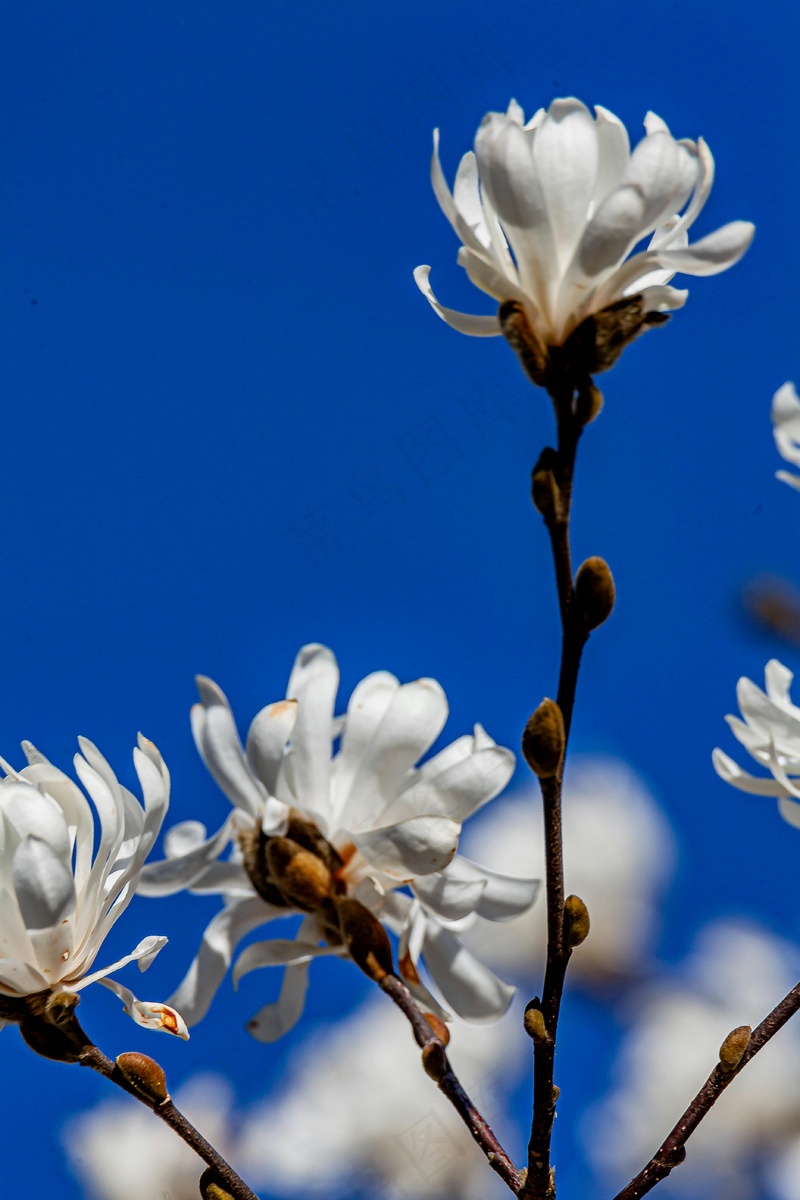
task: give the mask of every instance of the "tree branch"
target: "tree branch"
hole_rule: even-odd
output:
[[[425,1068],[457,1111],[492,1168],[515,1194],[519,1191],[523,1177],[499,1142],[488,1123],[479,1112],[457,1078],[447,1057],[442,1040],[438,1037],[404,982],[391,973],[380,982],[380,987],[394,1002],[407,1018],[412,1028],[416,1042],[423,1049],[423,1061]]]
[[[718,1064],[666,1139],[640,1173],[616,1195],[615,1200],[638,1200],[669,1175],[686,1157],[686,1142],[709,1112],[720,1095],[747,1064],[771,1039],[800,1008],[800,982],[787,995],[753,1031],[746,1049],[738,1063],[732,1068],[722,1062]]]

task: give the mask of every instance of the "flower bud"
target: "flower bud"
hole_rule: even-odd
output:
[[[605,560],[599,556],[592,556],[585,561],[578,570],[575,582],[575,602],[585,630],[589,632],[601,625],[610,615],[613,610],[615,601],[615,588],[611,572]]]
[[[533,383],[542,387],[546,386],[548,367],[548,358],[546,350],[534,332],[524,308],[520,302],[514,300],[502,302],[498,311],[498,319],[502,332],[509,344],[516,353],[524,370]]]
[[[348,897],[337,901],[337,908],[341,930],[351,958],[361,970],[379,984],[387,975],[394,973],[391,943],[383,926],[377,919],[360,901]]]
[[[576,416],[583,426],[592,422],[601,412],[604,401],[603,393],[598,389],[591,379],[587,379],[579,388],[576,400]]]
[[[449,1044],[450,1038],[450,1031],[447,1025],[440,1017],[430,1012],[424,1011],[423,1015],[436,1037],[445,1047]]]
[[[585,904],[578,896],[573,894],[567,897],[565,901],[565,916],[567,931],[567,938],[570,948],[574,948],[585,942],[590,930],[590,920],[588,910]]]
[[[565,731],[562,713],[557,703],[546,697],[527,722],[522,738],[522,748],[523,754],[532,771],[541,779],[556,775],[561,765],[565,746]]]
[[[526,1006],[523,1019],[524,1028],[526,1032],[536,1045],[541,1045],[547,1042],[548,1034],[543,1014],[539,1006],[539,1002],[536,998]]]
[[[117,1068],[127,1083],[137,1092],[157,1105],[163,1104],[170,1098],[168,1093],[165,1074],[161,1066],[151,1058],[139,1052],[126,1052],[119,1055],[115,1060]]]
[[[209,1167],[202,1175],[199,1182],[200,1194],[203,1200],[233,1200],[232,1194],[224,1187],[214,1169]]]
[[[269,872],[282,895],[294,905],[306,911],[314,912],[327,902],[331,894],[332,880],[331,874],[324,862],[312,852],[302,847],[291,839],[284,837],[273,837],[268,840],[266,847],[266,860]]]
[[[720,1048],[719,1053],[720,1066],[725,1070],[734,1070],[739,1064],[750,1043],[752,1031],[750,1026],[744,1025],[736,1028],[727,1035]]]
[[[531,493],[534,506],[544,519],[547,524],[551,524],[560,517],[562,509],[562,499],[557,477],[558,455],[552,447],[545,447],[533,469],[531,479]]]
[[[426,1044],[422,1050],[422,1063],[426,1072],[435,1082],[439,1083],[448,1070],[448,1062],[444,1046],[437,1038]]]

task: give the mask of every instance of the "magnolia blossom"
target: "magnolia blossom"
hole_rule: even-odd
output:
[[[514,991],[471,955],[457,935],[476,920],[505,921],[532,905],[539,883],[489,871],[456,853],[462,822],[505,787],[514,769],[513,752],[498,746],[479,725],[416,768],[445,725],[449,706],[438,682],[427,678],[403,685],[387,672],[372,673],[356,687],[343,718],[333,717],[340,673],[331,650],[315,643],[300,650],[290,677],[286,699],[263,708],[252,721],[243,751],[229,704],[217,686],[205,677],[198,680],[201,702],[191,711],[195,742],[212,775],[234,805],[234,811],[211,839],[199,822],[186,822],[171,831],[165,843],[166,860],[146,867],[139,890],[148,895],[164,895],[183,889],[221,894],[226,905],[206,929],[199,954],[172,999],[190,1025],[202,1019],[225,973],[237,941],[262,923],[298,911],[305,913],[295,940],[276,938],[247,946],[234,965],[234,983],[254,968],[280,964],[285,970],[279,1001],[262,1009],[248,1026],[257,1039],[272,1042],[295,1024],[303,1010],[309,960],[320,955],[347,955],[347,948],[332,926],[329,911],[337,898],[354,898],[399,937],[398,970],[426,1009],[448,1015],[420,980],[420,958],[449,1006],[468,1020],[495,1019],[507,1009]],[[273,844],[291,849],[298,837],[315,852],[318,872],[332,872],[329,909],[288,899],[280,877],[260,878],[255,862],[269,861]],[[228,845],[233,849],[227,861],[218,861]]]
[[[96,980],[121,997],[128,1013],[138,1024],[188,1037],[181,1015],[164,1004],[139,1001],[126,986],[107,977],[134,960],[145,970],[168,940],[164,937],[146,937],[129,955],[99,970],[91,970],[105,936],[133,898],[144,861],[159,832],[169,801],[169,773],[155,745],[141,737],[133,755],[144,798],[144,806],[118,781],[110,766],[91,742],[80,738],[81,753],[74,758],[76,773],[94,803],[100,822],[99,838],[93,859],[95,833],[93,811],[80,788],[28,743],[22,743],[29,765],[18,772],[0,759],[6,776],[0,783],[0,879],[0,996],[20,998],[46,991],[78,992]]]
[[[787,382],[774,393],[771,414],[775,441],[779,452],[784,459],[796,467],[800,467],[800,401],[793,383]],[[800,477],[784,470],[776,471],[776,477],[800,490]]]
[[[606,988],[641,973],[651,965],[663,893],[673,873],[676,855],[675,838],[666,816],[644,782],[626,762],[609,757],[577,756],[568,761],[564,782],[563,807],[565,884],[568,891],[578,894],[590,909],[591,935],[571,957],[569,980],[587,989]],[[504,864],[509,871],[544,870],[543,824],[536,817],[537,801],[527,788],[520,794],[498,800],[477,817],[465,833],[466,850],[479,845],[482,859],[490,866]],[[469,947],[495,968],[527,981],[543,965],[546,943],[546,913],[540,904],[516,921],[500,927],[480,923],[465,936]]]
[[[650,985],[629,1007],[633,1022],[614,1066],[614,1086],[584,1123],[584,1139],[592,1161],[606,1174],[606,1184],[616,1190],[647,1162],[706,1079],[715,1061],[717,1049],[729,1031],[745,1023],[755,1027],[797,980],[800,967],[796,948],[751,923],[719,920],[701,930],[691,956],[676,976]],[[752,1200],[775,1192],[764,1187],[764,1173],[788,1168],[800,1135],[800,1030],[793,1020],[748,1064],[744,1076],[725,1091],[692,1136],[685,1163],[670,1177],[671,1190],[692,1198]],[[778,1195],[795,1200],[800,1196],[797,1175],[791,1191],[785,1183]]]
[[[771,772],[771,778],[753,776],[740,768],[737,763],[720,749],[713,750],[713,764],[721,778],[741,790],[752,794],[776,797],[781,814],[787,822],[800,829],[800,709],[791,702],[789,691],[794,674],[774,658],[765,667],[766,693],[745,676],[737,683],[737,698],[744,721],[734,716],[725,717],[734,735],[754,759]]]
[[[462,158],[451,195],[439,163],[437,130],[431,169],[433,187],[440,206],[462,242],[458,258],[472,282],[498,302],[518,300],[543,346],[559,346],[584,319],[627,297],[642,296],[641,314],[657,313],[681,307],[689,294],[668,285],[675,274],[712,275],[733,265],[746,250],[755,231],[751,223],[735,220],[689,246],[688,230],[704,206],[713,182],[714,161],[704,140],[674,139],[662,119],[649,112],[645,120],[646,135],[631,153],[627,132],[615,114],[597,105],[594,117],[576,98],[556,99],[548,110],[540,109],[526,125],[521,107],[513,100],[506,113],[487,113],[477,133],[474,150]],[[439,316],[460,333],[491,337],[502,333],[496,316],[471,316],[442,306],[431,291],[428,265],[416,268],[415,280]],[[651,238],[646,248],[632,253],[645,237]]]

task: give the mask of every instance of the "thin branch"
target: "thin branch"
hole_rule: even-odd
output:
[[[78,1060],[81,1065],[96,1071],[139,1100],[172,1129],[214,1172],[220,1182],[235,1200],[258,1200],[257,1196],[218,1152],[199,1132],[176,1107],[169,1095],[160,1101],[157,1097],[133,1086],[116,1064],[94,1045],[90,1043],[82,1050]]]
[[[394,975],[387,975],[379,985],[404,1014],[411,1025],[416,1042],[425,1052],[428,1047],[433,1052],[425,1067],[461,1117],[492,1168],[515,1194],[519,1192],[523,1177],[499,1142],[488,1123],[480,1113],[462,1086],[454,1072],[440,1040],[403,981]]]
[[[709,1112],[718,1098],[730,1083],[800,1008],[800,982],[787,995],[754,1030],[747,1047],[738,1064],[733,1069],[719,1063],[653,1157],[636,1177],[616,1195],[615,1200],[638,1200],[669,1175],[686,1157],[686,1142]]]
[[[557,1028],[567,966],[571,954],[565,922],[565,894],[563,864],[562,799],[563,764],[555,776],[540,779],[543,807],[547,903],[547,956],[541,1006],[546,1035],[534,1043],[534,1098],[526,1180],[519,1195],[524,1200],[549,1200],[554,1194],[550,1161],[550,1148],[558,1094],[554,1082]],[[576,453],[583,424],[572,412],[572,386],[552,394],[558,427],[558,447],[554,463],[558,502],[545,517],[552,550],[562,629],[562,643],[557,702],[564,720],[565,752],[573,713],[580,661],[588,633],[576,618],[570,539],[571,502]]]

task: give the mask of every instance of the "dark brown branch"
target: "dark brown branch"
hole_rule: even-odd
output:
[[[550,1147],[558,1094],[554,1082],[557,1029],[565,977],[571,951],[565,926],[562,815],[563,764],[556,775],[540,779],[543,806],[547,907],[547,956],[541,1006],[546,1035],[534,1042],[534,1099],[527,1176],[520,1193],[522,1200],[550,1200],[554,1193],[550,1163]],[[562,645],[557,702],[563,716],[566,748],[574,706],[579,668],[587,633],[575,610],[575,594],[570,542],[570,521],[575,458],[583,424],[572,409],[573,387],[551,392],[558,426],[558,449],[552,461],[558,501],[543,514],[550,538],[559,603],[562,631]]]
[[[491,1128],[470,1099],[455,1074],[444,1050],[443,1042],[439,1039],[404,982],[395,975],[388,975],[379,983],[382,989],[406,1016],[412,1028],[416,1042],[426,1054],[425,1065],[441,1090],[457,1111],[492,1168],[515,1194],[522,1184],[522,1176],[499,1142]]]
[[[747,1064],[771,1039],[800,1008],[800,984],[797,984],[754,1030],[747,1047],[738,1064],[731,1069],[722,1063],[718,1064],[668,1136],[641,1172],[616,1196],[614,1200],[638,1200],[669,1175],[686,1157],[686,1142],[709,1112],[720,1095]]]
[[[82,1051],[78,1060],[81,1065],[96,1071],[143,1103],[178,1135],[213,1171],[227,1192],[236,1200],[259,1200],[256,1195],[217,1151],[199,1132],[176,1107],[169,1096],[159,1101],[157,1097],[133,1086],[116,1064],[90,1042]]]

